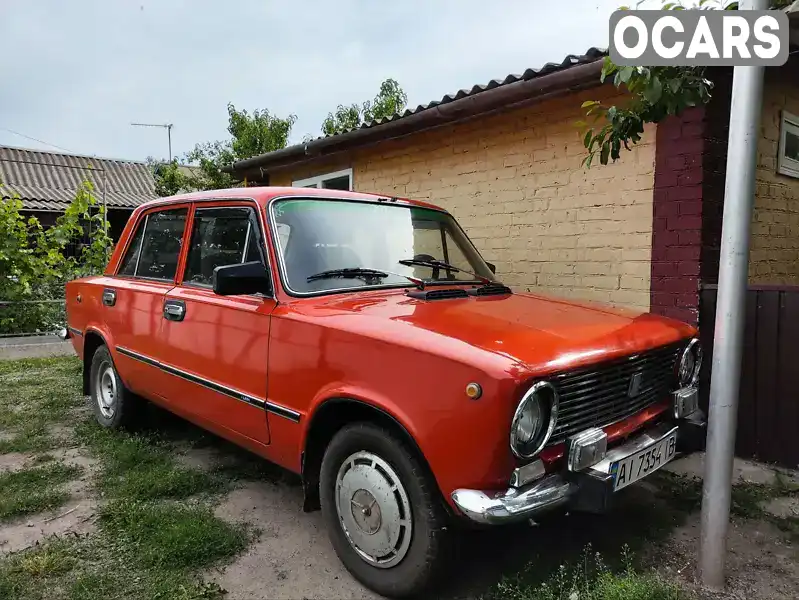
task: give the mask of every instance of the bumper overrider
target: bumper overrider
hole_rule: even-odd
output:
[[[592,433],[598,430],[586,431],[573,437],[567,444],[567,464],[560,472],[545,474],[540,466],[538,474],[528,468],[527,476],[521,477],[515,472],[507,491],[491,491],[459,489],[452,493],[452,500],[465,516],[473,521],[484,524],[501,524],[526,520],[556,508],[584,512],[603,513],[610,507],[614,490],[614,464],[676,434],[676,453],[680,455],[704,449],[706,430],[705,415],[697,407],[698,392],[695,387],[674,392],[674,412],[670,419],[635,434],[623,443],[607,450],[593,439]],[[596,461],[586,465],[585,456],[595,457]],[[529,483],[521,483],[532,477],[536,480]]]

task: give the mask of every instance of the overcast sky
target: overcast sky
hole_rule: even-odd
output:
[[[226,138],[226,103],[245,109],[265,108],[278,115],[296,114],[298,118],[290,140],[299,143],[305,134],[319,135],[322,119],[337,105],[372,99],[383,79],[394,77],[406,91],[413,106],[488,80],[584,52],[591,46],[607,47],[608,17],[624,0],[292,0],[0,0],[0,145],[54,149],[7,131],[11,130],[81,154],[133,159],[167,155],[166,131],[131,127],[130,122],[173,123],[173,153],[180,156],[198,142]]]

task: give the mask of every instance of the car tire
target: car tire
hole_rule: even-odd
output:
[[[110,352],[106,346],[102,345],[97,349],[92,357],[90,370],[89,385],[90,396],[95,417],[98,423],[105,428],[114,429],[131,426],[137,421],[140,416],[143,402],[125,387],[114,365]]]
[[[325,451],[320,472],[320,498],[323,515],[334,549],[347,570],[365,586],[384,596],[398,599],[417,596],[432,589],[449,556],[450,533],[447,526],[447,517],[434,481],[415,453],[391,431],[370,423],[356,423],[345,427],[336,433]]]

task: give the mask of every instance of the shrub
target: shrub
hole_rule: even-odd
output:
[[[21,213],[23,205],[17,194],[0,200],[0,303],[0,334],[52,331],[64,324],[64,285],[70,279],[103,272],[112,245],[104,207],[100,205],[93,193],[93,185],[87,181],[81,186],[72,202],[52,227],[45,229],[36,217],[25,218]],[[88,243],[80,244],[74,256],[66,255],[67,246],[86,235],[88,230]]]

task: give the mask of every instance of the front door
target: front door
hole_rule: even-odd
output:
[[[228,201],[217,205],[201,204],[194,208],[188,251],[178,286],[169,291],[164,298],[161,333],[162,367],[170,377],[165,391],[169,400],[213,429],[223,428],[264,444],[270,443],[265,406],[267,391],[267,362],[271,312],[277,304],[274,299],[260,295],[218,296],[211,290],[214,267],[258,260],[265,264],[264,238],[254,203]]]

